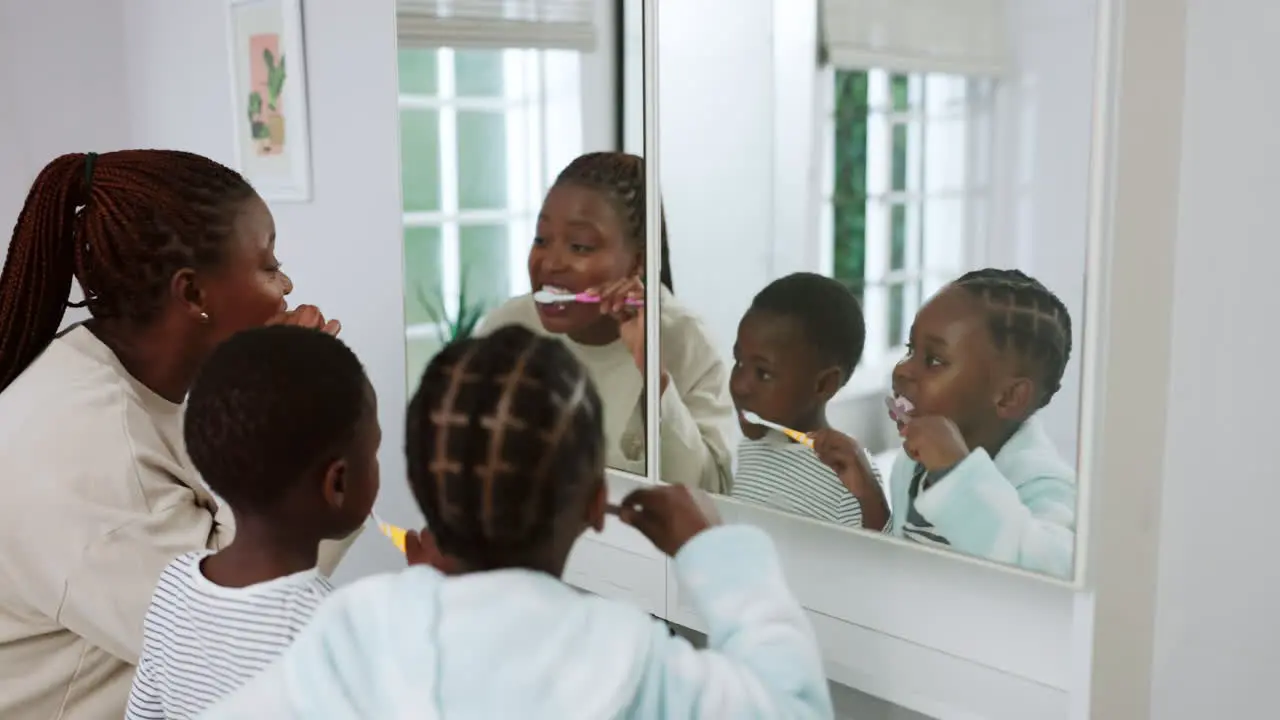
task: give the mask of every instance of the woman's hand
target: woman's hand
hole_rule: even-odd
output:
[[[843,485],[862,505],[864,527],[878,530],[883,528],[888,519],[888,506],[883,489],[877,481],[875,474],[865,451],[855,439],[838,431],[829,428],[809,433],[814,442],[814,450],[820,460],[835,472]]]
[[[601,299],[599,304],[601,313],[610,315],[618,323],[620,336],[632,355],[634,361],[643,375],[646,369],[645,356],[645,310],[643,304],[645,297],[645,289],[641,280],[635,275],[609,284],[594,291]],[[661,377],[661,391],[665,391],[670,378],[664,367]],[[642,304],[629,304],[627,300],[636,301]]]
[[[927,416],[910,419],[899,431],[904,441],[903,447],[906,453],[911,459],[921,464],[931,473],[935,473],[948,470],[957,465],[969,455],[970,451],[957,427],[950,419],[940,416]]]
[[[301,305],[293,309],[282,313],[271,320],[268,324],[273,325],[291,325],[320,330],[332,336],[337,336],[341,330],[341,323],[335,319],[327,320],[318,308],[313,305]]]
[[[673,558],[686,543],[699,533],[721,523],[714,505],[703,491],[694,490],[682,485],[665,485],[638,489],[629,494],[618,507],[618,518],[642,533],[660,550]]]

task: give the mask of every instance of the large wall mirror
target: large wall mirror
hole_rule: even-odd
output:
[[[641,91],[640,65],[623,61],[624,4],[616,0],[562,0],[513,4],[432,0],[397,1],[408,388],[412,392],[429,360],[449,341],[513,322],[563,339],[590,370],[604,398],[609,467],[643,477],[646,471],[645,344],[645,182],[642,108],[634,96]],[[626,28],[637,52],[642,36],[637,17]]]
[[[941,0],[903,4],[850,0],[690,0],[661,5],[657,36],[658,158],[675,288],[662,296],[661,476],[748,503],[847,529],[979,558],[1064,581],[1074,578],[1079,488],[1076,473],[1095,43],[1092,3],[1085,0]]]

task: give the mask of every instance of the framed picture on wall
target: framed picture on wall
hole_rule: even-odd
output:
[[[303,202],[311,200],[311,182],[308,109],[301,0],[228,0],[228,18],[234,116],[234,134],[238,169],[267,201]]]

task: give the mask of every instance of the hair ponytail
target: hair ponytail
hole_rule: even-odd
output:
[[[0,392],[8,387],[53,340],[63,319],[76,265],[75,235],[79,217],[78,209],[87,203],[86,154],[68,154],[55,159],[42,170],[32,185],[16,223],[0,278]]]
[[[182,268],[198,269],[221,262],[238,211],[256,193],[239,173],[201,155],[171,150],[126,150],[102,154],[72,154],[59,157],[47,165],[34,182],[17,221],[0,282],[0,391],[9,385],[52,342],[63,319],[73,278],[78,279],[85,296],[83,304],[94,318],[119,320],[140,325],[153,321],[167,306],[170,278]]]
[[[662,285],[666,287],[668,291],[674,294],[674,290],[669,257],[669,250],[667,236],[667,228],[665,218],[665,211],[661,215],[660,252],[660,281]]]

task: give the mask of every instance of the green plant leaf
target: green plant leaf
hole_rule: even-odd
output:
[[[431,320],[439,329],[439,339],[442,345],[447,345],[473,337],[478,326],[488,311],[487,305],[482,301],[472,301],[468,295],[466,279],[467,274],[464,270],[458,294],[458,311],[454,317],[449,317],[442,294],[438,290],[430,297],[419,287],[417,291],[419,301]]]
[[[251,122],[251,134],[254,139],[266,139],[270,137],[270,131],[266,124],[256,120]]]
[[[263,104],[261,95],[257,90],[250,93],[248,100],[248,116],[251,123],[261,113]]]
[[[281,55],[278,64],[268,67],[268,91],[272,109],[274,109],[281,93],[286,78],[285,61],[285,56]]]

